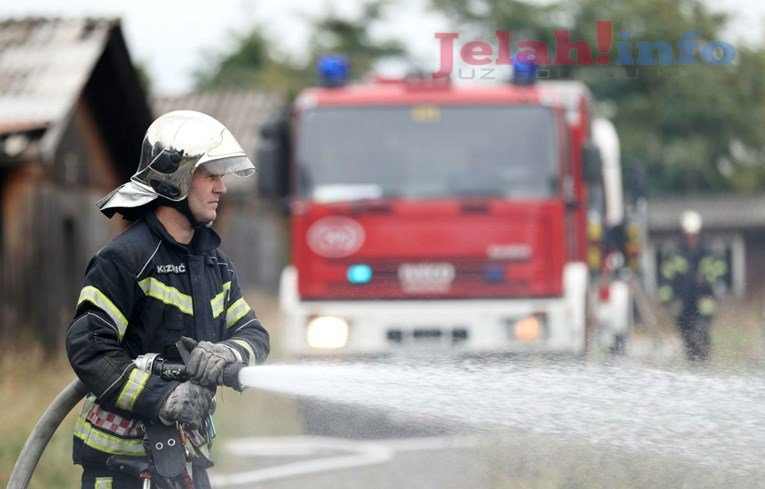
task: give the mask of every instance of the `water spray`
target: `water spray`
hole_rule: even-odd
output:
[[[761,454],[765,449],[765,380],[758,375],[702,370],[674,371],[650,368],[625,362],[610,364],[588,364],[580,362],[546,362],[464,360],[414,361],[410,359],[383,363],[338,363],[320,362],[286,365],[273,364],[243,369],[240,375],[243,385],[262,391],[270,391],[296,398],[313,400],[322,405],[348,406],[384,414],[389,421],[405,426],[428,426],[492,436],[497,433],[530,433],[563,442],[584,443],[602,450],[616,450],[662,458],[666,457],[733,473],[762,472]]]

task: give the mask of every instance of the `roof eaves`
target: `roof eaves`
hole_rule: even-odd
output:
[[[66,129],[67,123],[72,117],[76,109],[77,103],[96,65],[104,53],[106,43],[114,29],[120,22],[118,18],[106,18],[97,20],[107,25],[107,27],[101,31],[92,33],[91,35],[102,37],[98,41],[89,43],[95,48],[97,46],[98,51],[91,56],[89,63],[83,71],[77,85],[77,89],[72,92],[76,95],[67,102],[67,108],[59,119],[52,122],[49,128],[42,137],[39,147],[41,158],[45,161],[52,161],[55,156],[55,152]]]

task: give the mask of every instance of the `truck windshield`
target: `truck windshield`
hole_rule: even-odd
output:
[[[337,108],[321,107],[304,111],[300,119],[296,157],[300,196],[320,201],[337,201],[387,197],[417,198],[490,197],[521,199],[544,199],[557,195],[559,186],[558,136],[553,112],[548,108],[536,106],[446,106],[423,105],[415,106]]]

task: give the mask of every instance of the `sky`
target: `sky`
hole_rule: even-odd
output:
[[[351,16],[359,10],[359,0],[282,0],[278,1],[254,0],[219,0],[215,2],[170,0],[99,0],[27,0],[0,4],[0,18],[36,15],[81,16],[121,16],[127,44],[134,60],[147,67],[154,85],[154,91],[159,94],[177,94],[189,91],[192,85],[192,73],[205,63],[213,62],[211,54],[227,50],[235,33],[244,31],[255,23],[261,24],[271,39],[276,39],[279,49],[293,57],[300,57],[308,43],[308,18],[317,16],[328,9],[334,9],[338,14]],[[372,33],[381,38],[396,38],[404,41],[417,60],[427,68],[437,69],[439,52],[434,33],[450,30],[448,20],[427,10],[427,0],[397,1],[397,7],[386,24]],[[758,0],[717,0],[708,2],[712,9],[733,13],[733,20],[725,40],[759,41],[762,37],[765,3]]]

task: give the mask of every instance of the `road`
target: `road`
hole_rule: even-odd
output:
[[[225,472],[214,473],[217,487],[335,489],[349,487],[402,488],[486,488],[537,487],[541,488],[640,487],[748,488],[765,486],[765,471],[759,467],[761,454],[765,451],[765,384],[759,371],[719,372],[684,368],[647,366],[633,359],[618,363],[554,361],[525,363],[503,358],[463,363],[453,361],[397,364],[307,365],[304,385],[295,387],[304,432],[292,436],[229,439],[222,448],[228,461]],[[324,374],[332,379],[325,385],[320,380]]]

